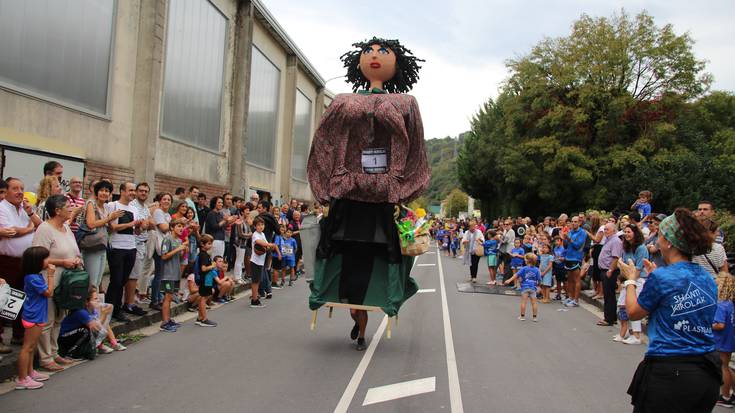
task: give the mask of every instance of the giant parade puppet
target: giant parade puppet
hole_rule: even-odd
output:
[[[422,210],[418,214],[402,206],[424,193],[429,184],[430,172],[425,151],[423,127],[416,98],[407,94],[418,79],[419,62],[424,61],[417,58],[397,40],[375,38],[354,44],[354,49],[340,57],[347,71],[346,82],[353,84],[353,93],[337,95],[323,115],[314,137],[307,166],[309,184],[317,201],[328,207],[328,213],[319,223],[320,233],[316,254],[309,306],[313,313],[312,329],[316,321],[316,310],[323,306],[334,308],[348,308],[355,323],[349,335],[359,351],[365,349],[365,332],[369,311],[382,311],[389,317],[396,317],[401,305],[417,291],[417,283],[410,276],[414,256],[424,252],[428,246],[427,223]]]

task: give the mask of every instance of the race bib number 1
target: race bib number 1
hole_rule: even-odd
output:
[[[370,148],[362,151],[362,165],[364,173],[372,174],[385,173],[387,172],[387,150],[384,148]]]
[[[8,284],[3,284],[0,288],[0,317],[10,320],[15,320],[21,311],[26,295],[23,291],[10,288]]]

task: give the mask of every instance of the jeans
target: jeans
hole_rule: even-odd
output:
[[[604,318],[607,323],[612,324],[617,322],[617,302],[616,295],[617,279],[620,271],[616,269],[610,277],[607,276],[607,269],[601,269],[603,285],[604,303]]]
[[[83,250],[81,253],[84,266],[88,273],[90,278],[90,286],[94,286],[99,290],[105,266],[107,251],[104,249],[96,251]]]
[[[106,302],[112,304],[114,313],[119,313],[121,306],[124,287],[128,280],[136,259],[136,249],[110,249],[107,254],[110,271],[110,282],[105,296]]]
[[[151,293],[150,298],[151,304],[158,304],[162,302],[162,298],[160,292],[160,288],[162,272],[162,260],[158,254],[155,251],[153,255],[154,267],[154,276],[151,282]]]
[[[262,272],[262,276],[261,281],[259,285],[259,293],[258,291],[259,296],[264,296],[268,294],[272,293],[272,287],[270,263],[271,257],[267,258]]]

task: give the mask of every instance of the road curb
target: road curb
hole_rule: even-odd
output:
[[[116,336],[133,332],[158,323],[163,319],[160,311],[152,311],[143,316],[129,316],[132,322],[126,323],[119,323],[115,322],[111,323],[112,330]],[[13,378],[17,375],[17,365],[18,353],[21,347],[13,345],[13,353],[4,355],[2,360],[0,360],[0,383]],[[180,315],[186,312],[186,302],[178,304],[172,304],[170,312],[171,318]],[[250,283],[235,285],[234,294],[238,294],[250,288]],[[38,357],[34,358],[34,365],[38,367]]]
[[[601,311],[604,311],[604,301],[600,299],[593,299],[592,297],[594,294],[594,290],[583,290],[580,295],[581,299],[588,304],[592,305]]]

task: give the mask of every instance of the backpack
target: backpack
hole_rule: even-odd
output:
[[[84,308],[88,294],[89,286],[90,282],[89,275],[85,269],[65,269],[62,273],[60,283],[54,290],[54,302],[58,309],[75,310]]]

